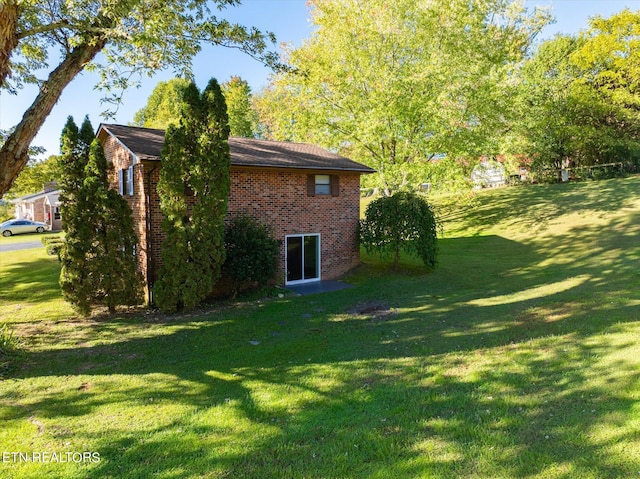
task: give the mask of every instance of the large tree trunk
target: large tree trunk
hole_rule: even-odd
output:
[[[18,43],[17,33],[18,6],[16,0],[7,0],[0,3],[0,87],[4,86],[7,78],[11,76],[11,70],[9,61],[12,53]]]
[[[41,85],[39,94],[32,105],[25,113],[22,119],[0,149],[0,199],[9,190],[15,179],[28,161],[28,148],[54,106],[59,99],[64,89],[75,77],[104,47],[106,43],[105,39],[92,37],[76,47],[65,58],[62,62],[49,76],[46,82]],[[2,66],[0,58],[0,67]]]

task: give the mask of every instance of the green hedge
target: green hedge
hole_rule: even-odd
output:
[[[60,253],[62,248],[65,243],[65,238],[58,235],[47,235],[40,238],[45,247],[46,251],[48,255],[57,255],[60,260]]]

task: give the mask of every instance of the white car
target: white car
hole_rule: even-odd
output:
[[[6,221],[0,224],[0,234],[5,237],[7,237],[18,234],[29,233],[43,233],[47,227],[45,223],[22,219],[15,219]]]

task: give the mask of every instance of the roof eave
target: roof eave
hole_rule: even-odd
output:
[[[249,169],[254,168],[277,169],[282,170],[295,170],[318,171],[348,172],[355,173],[374,173],[375,170],[367,168],[348,168],[325,166],[309,166],[295,165],[287,166],[267,164],[236,164],[232,163],[230,167],[241,168],[245,168]]]
[[[50,192],[46,192],[42,192],[36,193],[8,200],[6,201],[9,201],[15,204],[15,203],[20,202],[27,202],[34,201],[47,196]]]
[[[105,141],[100,138],[100,131],[104,131],[110,136],[114,138],[125,150],[129,152],[132,158],[132,164],[136,165],[135,164],[139,162],[141,158],[140,158],[115,134],[111,132],[106,124],[101,123],[98,128],[98,132],[96,135],[101,141]]]
[[[297,165],[287,166],[268,164],[240,164],[231,162],[231,168],[254,169],[266,169],[289,170],[321,171],[344,172],[352,173],[369,174],[375,173],[375,170],[368,167],[358,168],[345,168],[325,166],[303,166]],[[144,161],[160,161],[159,157],[151,155],[140,155],[139,160]]]

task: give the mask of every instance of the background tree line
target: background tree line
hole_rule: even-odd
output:
[[[17,20],[3,31],[0,41],[0,88],[16,92],[26,83],[39,81],[28,72],[47,61],[47,44],[61,45],[63,53],[61,68],[69,77],[80,67],[72,54],[93,56],[97,47],[109,52],[113,62],[105,71],[103,86],[116,102],[120,89],[126,87],[115,66],[126,66],[137,72],[150,72],[170,63],[188,77],[190,60],[205,40],[238,47],[268,63],[287,66],[276,70],[265,90],[253,94],[245,81],[235,77],[222,85],[227,101],[231,135],[309,142],[332,149],[378,170],[365,181],[387,193],[425,183],[442,190],[464,187],[474,164],[480,156],[505,158],[514,170],[524,162],[535,170],[598,165],[621,161],[636,167],[640,159],[639,142],[640,12],[625,10],[607,19],[594,17],[586,30],[575,36],[561,35],[537,45],[535,38],[552,19],[545,9],[526,10],[520,2],[503,0],[432,2],[365,0],[312,0],[308,3],[315,29],[304,45],[287,51],[285,58],[277,59],[267,51],[268,34],[230,24],[209,14],[203,2],[195,2],[193,12],[174,2],[153,5],[135,0],[115,2],[122,7],[85,16],[56,2],[29,1],[19,10],[15,1],[2,3],[2,18]],[[46,104],[13,130],[3,135],[0,158],[3,174],[1,194],[26,162],[27,148],[55,92],[50,87]],[[161,84],[133,122],[138,125],[165,128],[176,116],[177,97],[186,80]],[[145,23],[158,22],[158,35],[150,39],[143,35]],[[86,31],[94,45],[73,42]],[[51,12],[50,18],[64,19],[52,25],[37,11]],[[189,39],[183,34],[186,27],[194,31]],[[20,46],[23,55],[10,55]],[[234,2],[218,1],[223,7]]]
[[[543,179],[544,174],[569,165],[574,168],[622,162],[635,169],[640,161],[640,119],[639,64],[640,13],[626,10],[608,19],[592,18],[589,28],[577,36],[561,35],[536,45],[534,39],[551,18],[543,9],[528,12],[516,2],[435,2],[421,9],[411,0],[394,2],[313,0],[312,19],[317,29],[302,47],[288,51],[287,68],[273,75],[269,86],[254,95],[245,81],[236,77],[222,85],[229,109],[230,135],[315,143],[376,168],[377,174],[364,179],[387,194],[426,183],[441,191],[469,188],[469,176],[479,157],[500,158],[513,175],[521,165],[531,169],[533,179]],[[176,79],[159,85],[134,121],[140,126],[163,127],[176,118],[174,97],[184,81]]]

